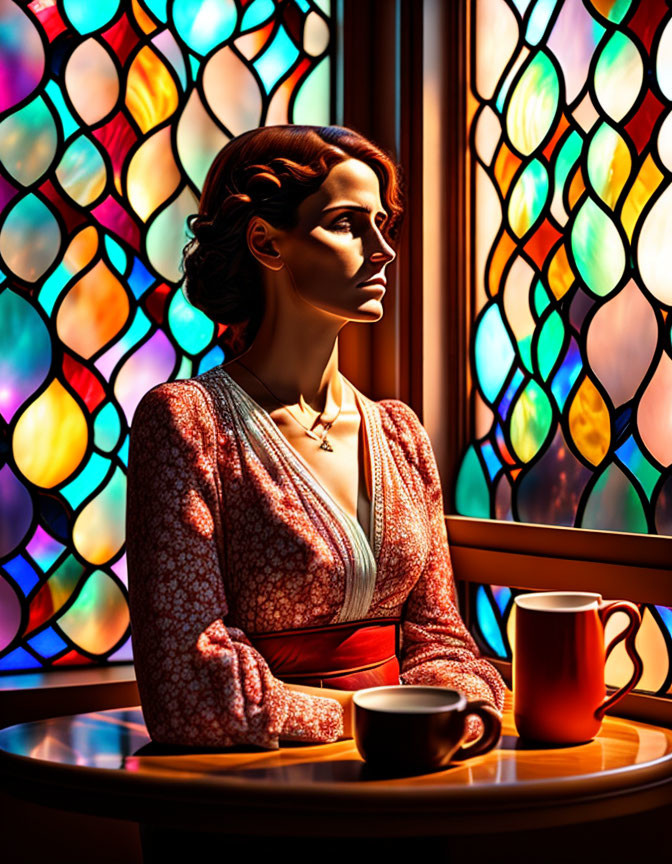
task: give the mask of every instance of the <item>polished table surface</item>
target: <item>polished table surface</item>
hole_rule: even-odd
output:
[[[383,776],[372,773],[361,759],[352,739],[324,745],[288,745],[275,751],[180,749],[151,744],[139,707],[60,717],[20,724],[0,730],[0,768],[14,794],[52,806],[167,826],[179,826],[236,833],[256,832],[268,835],[342,833],[360,837],[381,830],[401,836],[420,829],[432,834],[468,833],[475,830],[510,830],[517,825],[560,825],[638,812],[672,802],[672,730],[608,716],[595,740],[578,746],[540,748],[524,744],[515,733],[509,693],[504,716],[502,739],[495,750],[436,772],[410,776]]]

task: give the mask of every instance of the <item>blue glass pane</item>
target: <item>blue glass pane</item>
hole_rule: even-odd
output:
[[[502,658],[506,658],[506,650],[502,639],[499,625],[496,618],[486,591],[485,586],[479,586],[477,593],[476,604],[476,608],[478,624],[482,634],[488,645],[495,656]]]
[[[202,374],[219,365],[224,361],[225,356],[223,350],[218,346],[216,346],[208,352],[202,359],[199,365],[198,374]]]
[[[45,630],[28,640],[28,645],[43,657],[48,659],[59,653],[68,647],[66,643],[51,626],[45,629]]]
[[[39,667],[41,666],[40,662],[23,648],[19,647],[12,651],[4,657],[0,658],[0,671],[21,670]]]
[[[39,576],[34,569],[23,557],[19,555],[3,564],[2,566],[5,572],[13,578],[22,591],[24,595],[28,594],[39,580]]]
[[[140,298],[154,282],[154,278],[138,258],[134,260],[133,268],[128,278],[128,284],[137,300]]]
[[[289,70],[299,55],[299,51],[289,37],[282,24],[269,47],[254,64],[268,94],[273,87]]]

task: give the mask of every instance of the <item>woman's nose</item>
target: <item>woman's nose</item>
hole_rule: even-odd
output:
[[[385,239],[380,231],[376,226],[375,233],[375,237],[371,239],[373,248],[369,256],[371,261],[377,263],[388,263],[392,261],[396,258],[396,252]]]

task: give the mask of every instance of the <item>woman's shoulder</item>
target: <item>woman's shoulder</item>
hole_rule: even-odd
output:
[[[427,434],[416,412],[407,404],[400,400],[388,398],[373,403],[378,410],[383,431],[388,440],[394,441],[411,461],[417,461],[419,451],[423,449],[426,444]]]
[[[158,415],[168,418],[177,425],[188,424],[192,426],[225,426],[228,414],[223,400],[219,399],[214,372],[211,370],[194,377],[160,383],[145,393],[137,407],[133,423],[140,422],[144,419]]]

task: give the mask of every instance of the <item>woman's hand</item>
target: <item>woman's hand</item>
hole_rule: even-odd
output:
[[[304,685],[285,683],[285,687],[291,690],[299,691],[324,698],[329,698],[337,701],[341,704],[343,711],[343,735],[338,740],[348,739],[354,737],[354,711],[353,696],[355,691],[349,691],[315,687]]]

